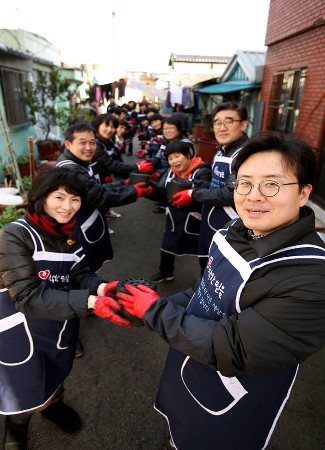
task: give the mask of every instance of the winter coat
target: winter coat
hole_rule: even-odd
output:
[[[87,303],[89,295],[96,294],[98,285],[104,280],[91,271],[83,258],[70,272],[70,281],[71,289],[67,291],[52,289],[47,289],[39,277],[32,257],[34,250],[34,243],[29,232],[25,228],[10,222],[0,230],[0,289],[7,289],[11,298],[15,303],[16,309],[31,318],[42,319],[49,319],[62,321],[85,316],[89,313]],[[73,254],[80,248],[79,234],[76,229],[71,236],[57,236],[47,233],[32,223],[26,216],[22,217],[37,231],[42,238],[46,251],[58,253],[67,252]]]
[[[267,375],[296,365],[321,349],[325,342],[325,299],[324,295],[325,275],[325,259],[298,258],[293,260],[267,265],[254,271],[238,298],[241,312],[221,318],[218,322],[186,314],[186,308],[195,290],[191,289],[159,300],[144,314],[145,325],[156,332],[175,349],[188,355],[195,360],[212,367],[226,377],[236,376],[236,374],[245,373],[257,376]],[[308,207],[303,207],[298,221],[251,243],[246,236],[247,230],[239,218],[230,226],[226,238],[235,251],[247,261],[266,256],[286,247],[306,244],[324,249],[325,245],[315,230],[315,213]]]
[[[136,165],[128,164],[122,161],[118,158],[114,158],[114,150],[120,152],[120,150],[115,148],[114,142],[110,141],[105,141],[97,136],[97,146],[95,155],[92,162],[98,164],[102,168],[101,171],[106,175],[112,174],[118,177],[123,179],[127,179],[131,172],[138,172],[138,169]]]
[[[65,149],[62,154],[58,157],[57,164],[62,167],[69,166],[70,169],[81,171],[81,173],[85,173],[85,182],[88,186],[87,201],[87,205],[96,208],[101,208],[108,209],[114,206],[120,206],[131,203],[137,200],[137,194],[135,188],[132,186],[125,186],[117,187],[101,184],[93,178],[91,174],[95,173],[97,163],[96,161],[89,164],[82,161],[74,156],[69,150]]]

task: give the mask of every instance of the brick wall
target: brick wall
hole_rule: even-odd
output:
[[[322,148],[324,137],[325,115],[325,23],[309,30],[293,36],[281,41],[268,46],[266,57],[261,95],[261,100],[264,101],[263,129],[265,129],[272,78],[273,74],[283,71],[296,69],[307,68],[307,74],[296,131],[299,136],[304,137],[313,145]],[[290,5],[302,3],[289,0],[282,1],[274,0],[270,4],[286,4]],[[276,24],[271,26],[273,29],[278,26],[278,22],[284,22],[280,18]],[[325,4],[323,0],[320,2],[314,2]],[[307,5],[312,2],[306,2]]]
[[[321,24],[325,22],[325,4],[324,0],[271,0],[270,3],[267,28],[266,34],[265,45],[269,46],[285,38],[309,29]]]

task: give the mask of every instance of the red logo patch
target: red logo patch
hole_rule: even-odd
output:
[[[50,273],[50,271],[48,270],[43,270],[45,271],[40,271],[38,274],[41,279],[45,280],[49,277]]]

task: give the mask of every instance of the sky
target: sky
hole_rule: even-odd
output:
[[[10,0],[1,5],[0,28],[16,29],[20,28],[43,36],[61,51],[62,60],[69,65],[92,64],[101,64],[111,67],[118,77],[124,76],[125,71],[142,72],[168,72],[168,64],[171,53],[190,55],[215,56],[232,56],[238,50],[267,50],[264,45],[270,0],[198,0],[193,3],[181,0],[98,0],[86,3],[79,0],[58,0],[48,3],[41,3],[37,0]]]

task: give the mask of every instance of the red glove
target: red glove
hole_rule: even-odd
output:
[[[160,174],[157,172],[155,172],[150,175],[150,180],[154,180],[153,181],[159,178],[160,178]]]
[[[134,316],[139,318],[143,318],[144,314],[151,305],[160,298],[158,294],[150,288],[143,285],[133,286],[129,285],[125,285],[125,287],[131,294],[127,294],[118,292],[116,295],[119,300],[119,304],[123,305],[124,309],[129,313]]]
[[[157,144],[162,144],[162,138],[160,137],[156,137],[155,140]]]
[[[139,170],[139,172],[146,173],[152,173],[154,170],[154,166],[148,161],[144,160],[136,164]]]
[[[191,203],[192,199],[191,195],[190,194],[192,190],[186,189],[188,190],[183,190],[178,192],[173,195],[172,200],[172,204],[178,207],[183,207]]]
[[[151,186],[147,187],[145,187],[146,182],[143,182],[135,184],[134,185],[133,187],[136,189],[137,194],[137,198],[144,197],[148,196],[149,195],[153,192],[153,188]]]
[[[114,294],[116,291],[116,287],[119,282],[120,281],[111,281],[113,282],[105,283],[101,283],[98,287],[97,292],[98,296],[106,296],[110,294]]]
[[[112,176],[108,175],[105,177],[105,183],[112,183],[113,179]]]
[[[94,310],[94,314],[111,322],[119,326],[128,328],[132,328],[132,325],[130,321],[120,316],[114,312],[112,308],[120,312],[122,309],[121,305],[115,300],[109,297],[97,296],[90,296],[91,299],[95,298],[95,302],[93,306]]]
[[[146,151],[148,150],[143,149],[141,150],[140,150],[136,153],[136,157],[138,158],[142,158],[146,156],[148,152]]]
[[[124,185],[127,186],[129,186],[129,181],[131,180],[128,179],[124,181]]]

